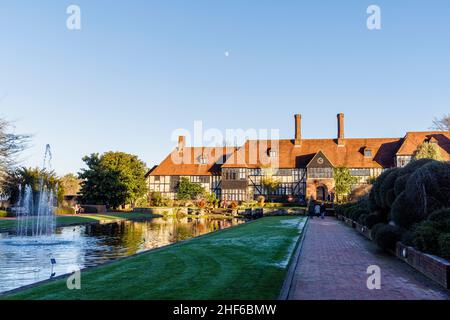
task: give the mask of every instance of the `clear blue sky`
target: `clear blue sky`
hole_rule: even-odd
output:
[[[163,159],[174,145],[170,134],[177,128],[192,129],[194,120],[203,120],[205,128],[280,128],[281,138],[293,137],[293,113],[303,114],[303,135],[309,138],[336,137],[336,113],[346,113],[346,135],[352,137],[402,137],[407,130],[428,130],[434,117],[450,111],[450,2],[446,0],[373,1],[357,0],[336,1],[240,0],[156,0],[148,1],[70,0],[2,0],[0,6],[0,116],[15,121],[16,131],[34,134],[32,146],[24,155],[24,164],[32,166],[40,165],[46,142],[53,146],[54,168],[61,174],[80,171],[82,156],[95,152],[115,150],[137,154],[150,167]],[[382,10],[382,31],[369,31],[366,27],[366,10],[369,4],[378,4]],[[82,31],[66,30],[66,7],[77,3],[82,9]]]

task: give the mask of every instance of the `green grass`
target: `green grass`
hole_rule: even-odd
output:
[[[57,216],[57,225],[60,226],[70,225],[77,224],[83,224],[101,221],[104,222],[110,222],[124,220],[132,220],[150,218],[155,217],[154,215],[142,213],[109,213],[105,214],[86,214],[74,216],[62,216],[64,215]],[[15,220],[5,219],[0,219],[0,229],[7,229],[15,227],[16,222]]]
[[[5,298],[12,299],[127,299],[276,299],[283,283],[290,258],[294,250],[296,242],[300,235],[300,223],[306,221],[303,217],[268,217],[253,222],[153,251],[95,268],[81,273],[81,290],[67,290],[66,279],[58,280],[25,290]]]

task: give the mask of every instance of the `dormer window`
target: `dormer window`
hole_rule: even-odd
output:
[[[372,156],[372,150],[369,148],[365,148],[364,151],[364,157],[369,158],[373,157]]]
[[[278,156],[278,152],[277,151],[272,149],[268,149],[268,156],[272,158],[274,158]]]
[[[203,165],[207,164],[207,157],[203,155],[198,158],[199,164]]]

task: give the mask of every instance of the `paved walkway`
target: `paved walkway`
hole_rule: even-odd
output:
[[[450,299],[450,292],[445,290],[400,260],[379,250],[377,246],[354,230],[333,218],[322,220],[316,219],[310,220],[288,298],[295,300],[400,300],[431,299]],[[366,283],[368,278],[367,269],[371,265],[378,265],[381,269],[381,290],[368,290]]]

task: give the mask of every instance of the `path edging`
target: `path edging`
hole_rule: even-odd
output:
[[[287,272],[279,295],[277,300],[288,300],[289,296],[293,283],[294,276],[297,269],[298,264],[301,254],[308,226],[309,226],[309,218],[305,218],[307,219],[297,242],[295,251],[293,256],[291,257],[289,267]]]

